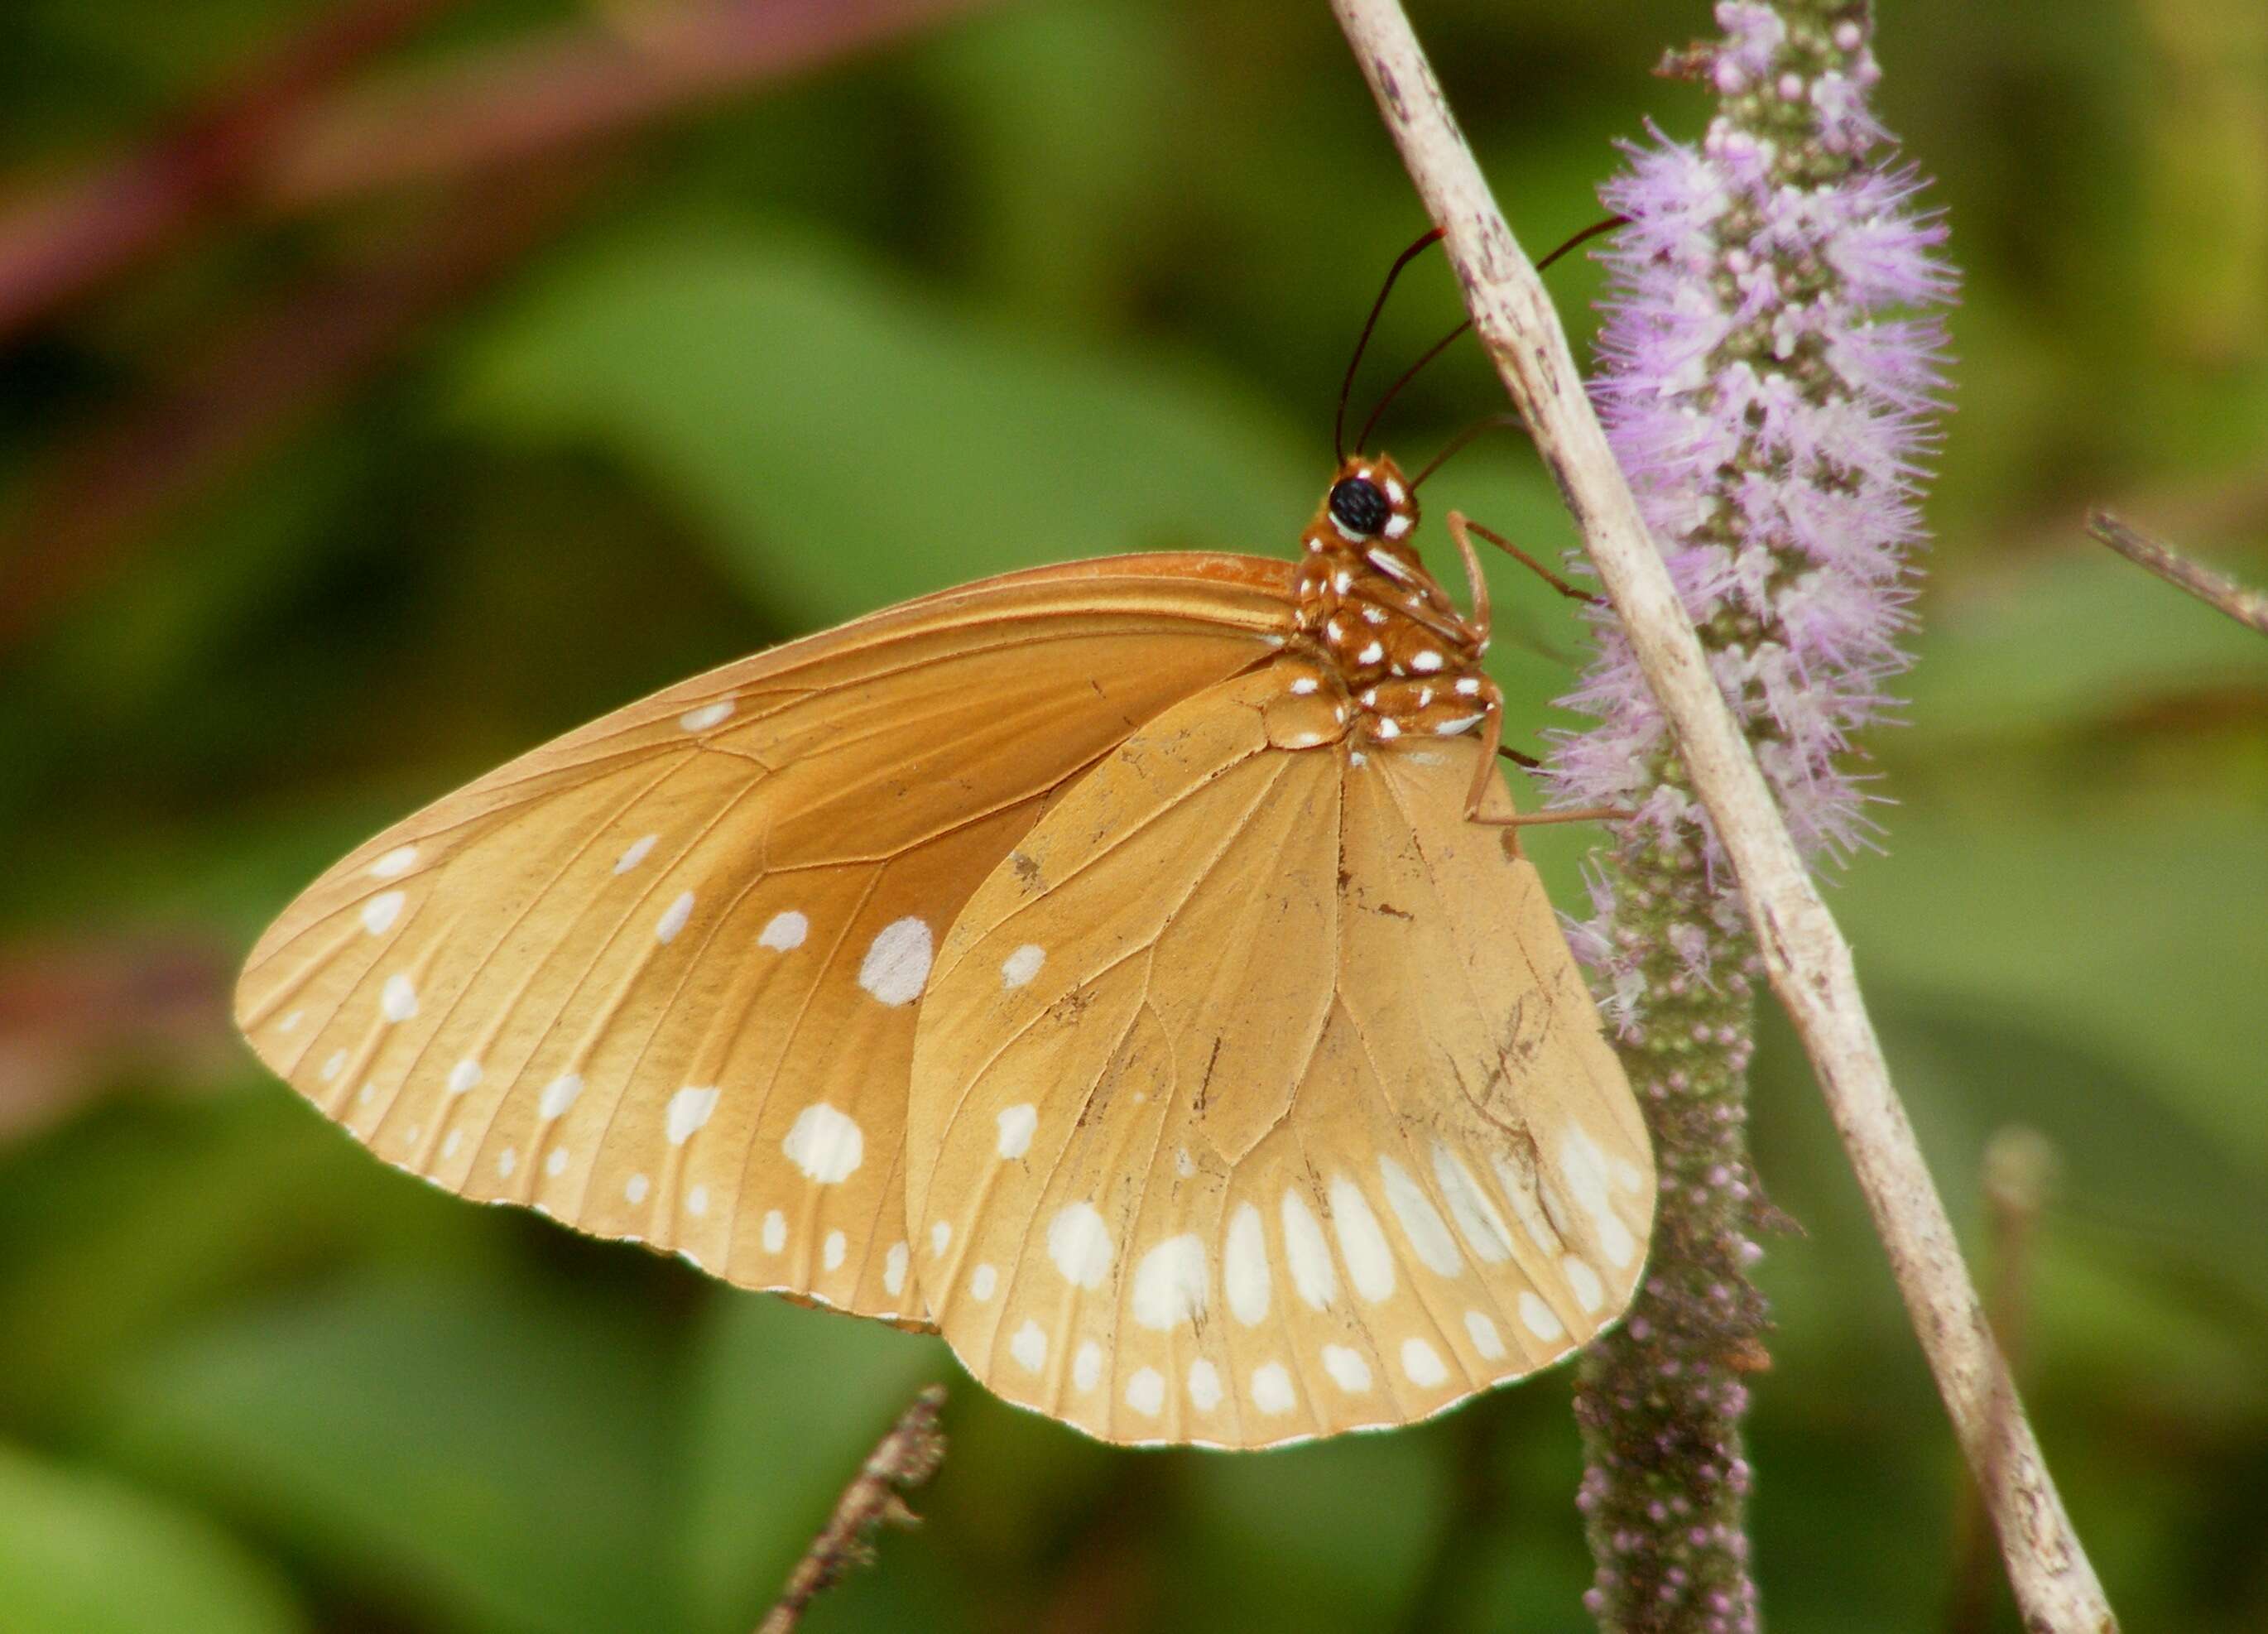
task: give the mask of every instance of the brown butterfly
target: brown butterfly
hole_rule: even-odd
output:
[[[690,680],[531,752],[383,833],[318,880],[259,941],[239,985],[237,1019],[261,1058],[387,1160],[477,1200],[526,1203],[585,1231],[670,1249],[731,1282],[942,1334],[973,1374],[998,1394],[1110,1441],[1252,1447],[1417,1420],[1566,1357],[1625,1308],[1641,1270],[1656,1186],[1645,1126],[1535,872],[1508,839],[1517,818],[1494,762],[1502,699],[1481,666],[1490,610],[1466,524],[1450,517],[1474,600],[1464,614],[1418,561],[1416,495],[1390,459],[1344,458],[1293,563],[1209,553],[1131,556],[1018,572],[913,601]]]

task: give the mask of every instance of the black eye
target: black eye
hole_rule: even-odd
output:
[[[1389,504],[1380,487],[1365,478],[1356,477],[1338,481],[1329,495],[1329,510],[1336,521],[1351,533],[1363,538],[1377,535],[1392,515]]]

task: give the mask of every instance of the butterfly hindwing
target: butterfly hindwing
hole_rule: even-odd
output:
[[[262,1059],[387,1159],[475,1198],[528,1203],[585,1229],[680,1250],[727,1279],[917,1325],[925,1316],[903,1211],[906,1093],[915,1020],[936,946],[969,894],[1069,781],[1161,710],[1267,658],[1289,628],[1288,569],[1249,557],[1173,556],[1082,563],[1010,576],[900,607],[687,681],[531,753],[389,829],[317,880],[260,941],[239,988],[238,1020]]]
[[[1469,736],[1360,749],[1340,731],[1345,707],[1299,659],[1285,657],[1161,714],[1066,792],[970,900],[942,947],[915,1045],[909,1200],[932,1311],[956,1352],[990,1389],[1109,1439],[1251,1446],[1415,1420],[1570,1353],[1628,1303],[1650,1227],[1654,1177],[1643,1124],[1532,868],[1463,813],[1479,746]]]

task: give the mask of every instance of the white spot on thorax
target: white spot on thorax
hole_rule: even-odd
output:
[[[1380,1166],[1388,1203],[1420,1260],[1437,1273],[1447,1277],[1460,1274],[1463,1262],[1447,1226],[1416,1180],[1403,1167],[1381,1153]]]
[[[1367,1362],[1360,1353],[1348,1347],[1334,1343],[1327,1343],[1322,1347],[1322,1357],[1325,1371],[1340,1389],[1349,1394],[1361,1394],[1369,1391],[1373,1382],[1373,1377]]]
[[[1447,1367],[1433,1347],[1422,1338],[1412,1337],[1405,1340],[1401,1348],[1401,1358],[1403,1371],[1412,1382],[1422,1387],[1436,1387],[1447,1379]]]
[[[372,878],[386,880],[396,878],[408,872],[416,863],[419,849],[413,845],[405,845],[389,851],[370,865],[366,872]]]
[[[1045,950],[1037,944],[1027,943],[1017,947],[1004,960],[1001,968],[1004,990],[1020,988],[1029,983],[1038,974],[1045,961]]]
[[[1101,1346],[1093,1340],[1081,1343],[1074,1357],[1071,1371],[1072,1381],[1076,1389],[1083,1393],[1093,1390],[1100,1381],[1104,1358]]]
[[[1139,1325],[1156,1330],[1167,1330],[1183,1320],[1193,1320],[1204,1310],[1209,1297],[1210,1279],[1204,1242],[1195,1233],[1185,1233],[1164,1240],[1148,1251],[1135,1268],[1130,1310]]]
[[[858,985],[885,1005],[898,1007],[920,997],[929,974],[935,949],[930,927],[920,917],[908,916],[894,921],[877,934],[864,958],[858,979]]]
[[[1518,1307],[1523,1324],[1539,1339],[1555,1341],[1565,1336],[1565,1328],[1545,1301],[1532,1291],[1523,1291],[1518,1300]]]
[[[1414,654],[1410,661],[1410,668],[1419,673],[1431,673],[1440,671],[1444,666],[1444,656],[1440,651],[1429,649],[1424,649]]]
[[[1485,718],[1481,713],[1440,722],[1434,728],[1436,735],[1455,735],[1463,732]]]
[[[784,1250],[788,1237],[788,1226],[784,1211],[777,1208],[767,1211],[762,1222],[761,1240],[762,1247],[766,1253],[776,1255]]]
[[[1400,539],[1408,534],[1411,526],[1410,519],[1405,514],[1397,514],[1389,518],[1381,529],[1382,534],[1388,539]]]
[[[666,1136],[672,1145],[681,1146],[709,1121],[719,1102],[721,1092],[718,1086],[685,1086],[674,1093],[667,1104],[666,1114]]]
[[[1355,1181],[1341,1176],[1331,1182],[1329,1194],[1332,1223],[1342,1255],[1355,1288],[1366,1299],[1374,1303],[1392,1296],[1395,1283],[1393,1254],[1364,1195]]]
[[[1294,695],[1304,696],[1314,694],[1318,690],[1320,681],[1313,675],[1303,675],[1294,680],[1291,685],[1291,690]]]
[[[1383,657],[1383,646],[1379,641],[1373,640],[1357,653],[1357,662],[1363,664],[1374,664]]]
[[[634,841],[622,852],[612,870],[617,875],[623,874],[634,868],[648,856],[658,841],[658,835],[649,833]]]
[[[998,1115],[998,1153],[1004,1159],[1020,1159],[1027,1153],[1038,1123],[1036,1108],[1027,1102],[1004,1108]]]
[[[548,1122],[562,1117],[575,1103],[585,1087],[582,1075],[571,1073],[555,1078],[545,1086],[539,1100],[538,1111],[540,1119]]]
[[[406,894],[400,890],[390,890],[374,896],[364,904],[360,916],[364,931],[373,936],[381,935],[392,927],[398,918],[406,900]]]
[[[909,1249],[907,1242],[900,1241],[892,1245],[886,1254],[883,1275],[885,1292],[895,1298],[903,1291],[909,1261]]]
[[[1232,1218],[1226,1236],[1223,1272],[1224,1291],[1231,1311],[1246,1326],[1256,1325],[1266,1317],[1270,1304],[1270,1276],[1263,1218],[1256,1206],[1248,1202],[1238,1208]]]
[[[1165,1381],[1155,1369],[1145,1365],[1129,1378],[1125,1392],[1125,1402],[1133,1410],[1145,1417],[1155,1417],[1162,1409],[1165,1397]]]
[[[733,713],[736,706],[734,700],[725,699],[692,709],[679,717],[679,723],[681,728],[688,732],[703,731],[719,724]]]
[[[1481,689],[1479,678],[1468,676],[1460,679],[1455,681],[1454,689],[1458,695],[1469,696],[1477,695]]]
[[[1322,1228],[1307,1202],[1297,1191],[1286,1189],[1280,1210],[1287,1260],[1293,1284],[1301,1298],[1314,1310],[1325,1309],[1336,1296],[1336,1273]]]
[[[1209,1412],[1218,1406],[1222,1399],[1223,1390],[1218,1371],[1210,1361],[1201,1358],[1191,1362],[1187,1377],[1188,1392],[1192,1403],[1199,1411]]]
[[[683,930],[690,916],[695,904],[695,894],[688,890],[681,893],[671,903],[657,922],[655,933],[658,942],[667,945]]]
[[[822,1263],[824,1269],[830,1271],[840,1269],[847,1255],[847,1237],[840,1229],[828,1232],[822,1243]]]
[[[808,933],[808,920],[803,913],[796,910],[786,910],[777,914],[768,922],[757,938],[760,946],[783,952],[792,950],[804,944]]]
[[[478,1086],[483,1078],[482,1065],[474,1058],[467,1057],[455,1064],[446,1082],[446,1092],[453,1095],[460,1095]]]
[[[1250,1393],[1256,1406],[1264,1414],[1278,1416],[1291,1412],[1297,1403],[1297,1392],[1288,1372],[1282,1363],[1271,1361],[1256,1367],[1250,1379]]]
[[[382,989],[380,1008],[385,1020],[391,1023],[400,1023],[414,1018],[418,1013],[418,999],[411,979],[406,974],[395,974],[387,979]]]
[[[863,1159],[863,1133],[854,1119],[822,1101],[807,1107],[799,1115],[783,1143],[783,1152],[809,1178],[822,1184],[841,1182],[858,1167]]]
[[[1048,1351],[1047,1336],[1035,1321],[1027,1319],[1018,1329],[1010,1343],[1010,1353],[1027,1372],[1037,1373],[1044,1367]]]

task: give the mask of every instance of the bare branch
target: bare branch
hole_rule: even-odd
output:
[[[945,1454],[946,1444],[937,1421],[946,1395],[943,1385],[932,1385],[920,1391],[890,1432],[879,1442],[841,1498],[830,1519],[794,1569],[780,1597],[758,1629],[758,1634],[787,1634],[797,1627],[812,1601],[850,1569],[871,1559],[873,1534],[882,1523],[912,1527],[919,1519],[905,1505],[902,1497],[932,1478]]]
[[[1984,1487],[2017,1599],[2030,1629],[2101,1634],[2117,1624],[2014,1394],[1865,1009],[1852,957],[1774,804],[1749,746],[1717,689],[1697,638],[1590,404],[1556,313],[1478,170],[1397,0],[1334,0],[1334,8],[1461,281],[1476,329],[1562,491],[1653,691],[1675,731],[1683,762],[1735,868],[1769,976],[1806,1046],[1967,1459]]]
[[[2268,593],[2242,585],[2233,579],[2192,562],[2168,546],[2138,532],[2107,512],[2097,510],[2090,514],[2088,530],[2097,539],[2132,562],[2257,632],[2268,636]]]

